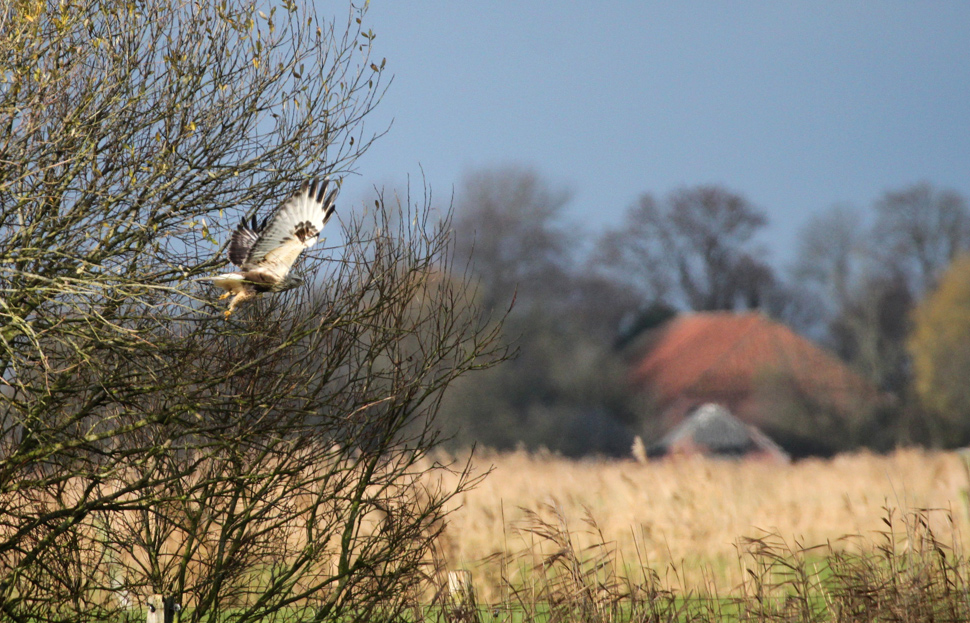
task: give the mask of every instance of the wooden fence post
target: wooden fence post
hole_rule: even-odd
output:
[[[149,596],[147,603],[148,607],[147,616],[147,623],[173,623],[175,614],[177,608],[173,597],[166,597],[159,594]]]
[[[448,594],[453,606],[460,607],[474,606],[475,602],[471,571],[466,570],[450,571],[447,576],[448,588]]]

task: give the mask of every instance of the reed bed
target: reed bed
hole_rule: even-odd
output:
[[[758,462],[688,459],[641,463],[631,460],[572,461],[544,453],[477,453],[475,462],[481,472],[492,470],[479,486],[457,497],[439,546],[443,565],[451,569],[471,569],[480,598],[491,603],[509,599],[511,587],[527,586],[538,562],[564,549],[561,543],[538,535],[532,528],[542,521],[569,535],[571,548],[578,552],[606,550],[621,575],[656,574],[666,589],[697,594],[734,594],[752,580],[751,570],[764,562],[751,559],[752,551],[797,553],[807,564],[834,555],[864,555],[886,539],[888,520],[898,532],[902,520],[917,512],[936,542],[944,544],[959,557],[968,534],[967,466],[961,454],[907,449],[883,456],[863,453],[840,456],[830,460],[806,460],[787,465]],[[906,540],[907,528],[892,538]]]
[[[870,541],[855,536],[859,549],[855,553],[829,544],[810,548],[795,547],[774,535],[746,541],[741,563],[746,572],[743,581],[727,595],[713,586],[704,591],[678,590],[656,572],[641,564],[632,575],[628,566],[621,565],[615,547],[602,540],[580,549],[557,507],[547,513],[531,514],[519,530],[552,547],[549,553],[536,557],[534,549],[525,575],[516,582],[504,573],[509,562],[527,562],[529,558],[502,557],[505,596],[488,601],[482,600],[462,582],[442,584],[430,608],[415,602],[411,621],[418,623],[716,623],[728,622],[777,623],[877,623],[892,622],[960,623],[970,620],[970,566],[958,547],[940,540],[931,527],[931,511],[913,511],[898,518],[893,510],[885,510],[883,529]],[[586,523],[594,534],[599,529],[589,517]]]

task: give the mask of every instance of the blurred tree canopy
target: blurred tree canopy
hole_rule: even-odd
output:
[[[575,235],[571,232],[563,211],[571,195],[565,188],[554,188],[534,171],[512,167],[476,170],[465,176],[459,190],[454,224],[459,252],[471,260],[473,272],[478,276],[479,292],[483,304],[490,309],[508,308],[515,296],[518,306],[557,302],[566,287],[574,259]]]
[[[637,399],[625,391],[624,367],[611,350],[619,318],[636,308],[637,299],[623,288],[589,270],[583,260],[582,248],[567,218],[568,190],[554,186],[530,169],[509,166],[471,172],[464,178],[456,203],[455,231],[458,256],[471,258],[470,268],[483,307],[497,311],[511,309],[502,329],[519,356],[497,368],[458,382],[445,399],[442,415],[458,446],[476,442],[497,448],[544,447],[576,456],[592,452],[622,453],[629,449],[637,417],[633,404]]]
[[[947,446],[966,445],[970,440],[970,328],[970,256],[964,255],[955,261],[943,275],[938,288],[919,304],[914,313],[914,329],[907,344],[912,356],[916,391],[933,422],[934,443]]]
[[[765,214],[739,194],[720,186],[704,185],[677,189],[659,201],[645,193],[625,213],[623,222],[583,245],[570,221],[568,191],[551,185],[532,170],[509,167],[471,172],[458,195],[456,222],[460,254],[476,254],[470,270],[488,304],[500,310],[515,300],[505,332],[518,348],[519,359],[487,374],[459,382],[445,409],[461,444],[476,441],[501,448],[543,446],[573,454],[625,452],[631,435],[655,436],[659,431],[648,397],[636,396],[626,384],[629,363],[623,346],[636,343],[636,336],[680,311],[757,309],[830,348],[885,394],[879,406],[853,415],[852,432],[834,418],[823,432],[809,421],[791,423],[809,439],[815,430],[819,447],[844,449],[860,442],[884,451],[902,443],[934,443],[937,438],[913,389],[913,362],[906,344],[913,332],[912,312],[959,251],[970,247],[967,205],[960,195],[922,183],[883,193],[866,212],[842,205],[811,215],[799,233],[795,262],[786,270],[776,270],[758,238],[768,222]],[[779,418],[803,419],[817,408],[794,398]]]
[[[729,310],[761,307],[774,283],[773,272],[763,259],[765,251],[755,243],[754,237],[767,223],[766,215],[741,196],[719,186],[699,186],[673,191],[660,206],[650,195],[644,195],[625,214],[623,226],[604,235],[600,242],[600,260],[621,280],[641,292],[645,301],[665,301],[697,311]]]
[[[873,235],[875,257],[891,271],[902,276],[914,297],[921,297],[934,288],[937,281],[950,264],[960,253],[970,249],[970,214],[965,198],[953,192],[935,189],[925,181],[910,187],[885,193],[874,205],[876,216]]]
[[[915,362],[907,343],[914,334],[914,310],[936,287],[941,275],[961,252],[970,248],[970,233],[966,227],[970,214],[965,199],[953,191],[937,189],[925,182],[886,192],[872,204],[869,214],[840,205],[810,218],[800,233],[799,252],[791,272],[793,282],[815,302],[815,314],[800,328],[831,348],[890,397],[892,406],[882,413],[878,430],[873,430],[869,443],[882,450],[903,443],[942,443],[940,433],[914,389]]]

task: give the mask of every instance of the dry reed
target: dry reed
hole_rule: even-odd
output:
[[[456,498],[440,547],[446,565],[473,570],[482,599],[493,601],[508,595],[497,560],[512,553],[533,550],[536,557],[550,556],[550,542],[518,529],[551,510],[571,533],[578,550],[604,542],[614,549],[620,564],[628,567],[645,566],[664,577],[666,587],[734,592],[748,576],[742,558],[749,543],[769,537],[795,551],[830,542],[836,551],[858,552],[859,543],[870,543],[885,531],[887,511],[902,515],[912,509],[941,509],[926,515],[935,536],[943,542],[962,544],[967,531],[967,467],[959,454],[902,449],[886,457],[863,453],[840,456],[830,460],[805,460],[790,465],[698,459],[676,460],[641,464],[631,460],[594,460],[575,462],[547,454],[509,453],[481,453],[476,460],[480,470],[494,470],[480,485]],[[596,531],[589,530],[587,518],[594,520]]]

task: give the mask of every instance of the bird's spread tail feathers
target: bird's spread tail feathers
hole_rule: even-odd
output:
[[[227,273],[208,277],[199,278],[195,281],[208,282],[215,286],[231,292],[235,292],[244,289],[246,280],[244,275],[240,273]]]

